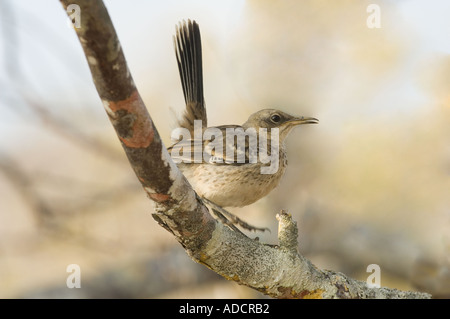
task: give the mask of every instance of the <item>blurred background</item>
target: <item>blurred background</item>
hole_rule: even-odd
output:
[[[173,50],[172,36],[178,21],[189,18],[198,21],[202,33],[205,95],[210,125],[242,124],[250,114],[262,108],[278,108],[289,113],[320,118],[320,125],[298,127],[288,138],[289,167],[281,185],[267,197],[250,206],[231,211],[255,226],[269,227],[272,233],[248,234],[270,244],[277,243],[276,213],[285,208],[298,221],[300,251],[318,267],[335,270],[364,281],[370,274],[365,271],[370,264],[379,264],[381,271],[381,286],[429,292],[437,298],[450,298],[450,43],[449,0],[364,1],[360,0],[334,1],[206,0],[132,1],[105,1],[125,53],[132,75],[166,145],[170,144],[170,134],[185,105]],[[128,163],[96,92],[79,42],[59,1],[0,1],[0,298],[263,298],[259,292],[226,280],[191,260],[173,237],[152,219],[153,203],[147,199]],[[66,284],[68,264],[79,264],[81,271],[81,289],[68,289]],[[366,12],[372,2],[380,8],[380,28],[369,28],[373,11]]]

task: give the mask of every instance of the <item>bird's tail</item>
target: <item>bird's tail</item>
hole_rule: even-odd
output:
[[[194,128],[194,120],[202,120],[202,126],[207,128],[207,116],[203,93],[202,57],[201,37],[198,24],[194,21],[188,20],[187,23],[184,21],[179,23],[176,28],[176,34],[174,37],[175,52],[183,90],[186,105],[186,109],[182,117],[178,122],[179,126],[186,128],[193,132]]]

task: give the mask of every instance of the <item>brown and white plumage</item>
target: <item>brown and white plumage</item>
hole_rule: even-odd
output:
[[[180,169],[199,195],[222,207],[239,207],[248,205],[265,196],[277,186],[286,169],[287,161],[284,140],[292,128],[300,124],[317,123],[318,119],[310,118],[296,117],[275,109],[265,109],[252,114],[246,122],[241,125],[225,125],[207,128],[207,117],[203,91],[202,56],[200,33],[198,23],[189,21],[178,24],[174,40],[176,57],[186,105],[183,116],[179,121],[179,126],[188,130],[191,138],[180,140],[168,149]],[[272,147],[270,136],[272,129],[277,129],[276,152],[277,167],[272,174],[261,174],[261,169],[269,165],[267,161],[261,161],[261,153],[271,155]],[[226,137],[227,129],[241,130],[249,133],[242,144],[238,145],[232,138],[232,146]],[[215,139],[204,139],[204,133],[209,130],[222,133],[217,137],[222,139],[216,148],[212,148]],[[194,134],[194,120],[202,120],[200,138]],[[260,129],[265,129],[268,135],[267,144],[263,145],[259,141],[260,137]],[[252,135],[256,135],[257,140],[256,145],[249,142]],[[180,152],[180,147],[189,149],[188,153]],[[255,151],[258,155],[256,162],[252,156]],[[232,154],[227,154],[227,147],[232,148]],[[200,158],[200,162],[195,162],[196,158]]]

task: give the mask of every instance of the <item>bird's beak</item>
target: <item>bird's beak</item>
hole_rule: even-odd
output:
[[[285,139],[291,130],[295,127],[299,125],[306,124],[316,124],[320,121],[318,119],[311,117],[293,117],[293,118],[289,120],[284,123],[284,127],[281,128],[280,138],[283,140]]]
[[[305,124],[318,124],[319,122],[319,120],[315,118],[311,117],[296,117],[286,122],[291,126],[295,126]]]

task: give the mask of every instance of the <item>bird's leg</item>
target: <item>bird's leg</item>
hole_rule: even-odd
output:
[[[243,234],[245,236],[233,223],[229,220],[218,210],[213,207],[211,207],[211,209],[214,214],[221,222],[229,227],[236,232]]]
[[[266,231],[266,230],[270,232],[270,229],[266,228],[261,228],[253,226],[244,221],[233,214],[229,212],[220,206],[209,200],[203,197],[202,196],[202,200],[212,208],[212,210],[217,217],[223,222],[231,228],[235,230],[237,228],[233,225],[237,225],[240,226],[245,229],[252,231],[262,231],[262,232]]]

